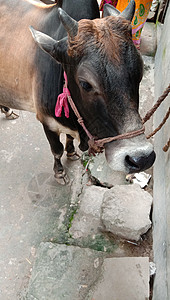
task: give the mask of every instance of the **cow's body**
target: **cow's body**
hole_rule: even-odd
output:
[[[125,52],[125,56],[114,55],[114,44],[108,44],[107,49],[102,54],[94,48],[90,53],[90,61],[88,57],[88,49],[83,58],[75,58],[74,49],[69,48],[72,53],[67,58],[67,62],[63,53],[66,53],[67,42],[64,39],[61,43],[61,57],[55,59],[62,63],[57,65],[56,61],[36,45],[28,29],[31,24],[36,29],[48,35],[56,41],[60,40],[67,36],[66,31],[59,18],[58,7],[60,7],[70,15],[74,20],[87,19],[94,19],[99,18],[99,14],[98,5],[96,0],[84,0],[80,1],[76,0],[68,0],[58,1],[58,4],[51,5],[39,4],[35,1],[13,0],[0,0],[0,22],[1,26],[0,33],[0,105],[17,109],[21,109],[31,111],[36,113],[37,117],[43,125],[55,159],[54,169],[57,180],[62,183],[67,182],[60,160],[63,151],[63,147],[59,140],[59,136],[61,132],[69,134],[66,149],[69,154],[74,154],[73,138],[80,139],[80,147],[83,151],[87,149],[87,136],[78,123],[75,115],[70,107],[70,116],[67,120],[63,113],[61,118],[55,118],[55,107],[58,95],[63,91],[63,67],[67,73],[69,88],[73,99],[83,117],[88,128],[95,137],[100,138],[109,136],[113,136],[124,132],[137,129],[141,126],[140,119],[137,113],[138,99],[138,89],[142,70],[140,57],[136,50],[131,42],[128,51],[120,46],[119,51]],[[77,77],[83,77],[88,71],[92,78],[92,82],[90,86],[94,83],[98,96],[94,93],[89,95],[89,99],[94,96],[91,102],[87,103],[84,99],[84,93],[78,85],[77,81]],[[147,155],[148,158],[152,152],[152,148],[140,135],[139,140],[143,149],[140,156]],[[107,102],[123,96],[123,105],[119,100],[117,103],[120,108]],[[94,28],[102,27],[104,31],[105,22],[101,23],[97,19]],[[112,150],[112,144],[107,146],[108,160],[111,161],[110,154]],[[47,45],[42,45],[40,41],[42,47],[54,57]],[[124,67],[125,63],[129,69],[127,73],[124,72]],[[118,110],[117,115],[113,116],[114,109]],[[129,83],[129,91],[127,94],[126,87]],[[119,150],[118,160],[122,155]],[[126,141],[125,149],[128,147],[128,141]],[[128,78],[130,72],[135,73]],[[106,76],[102,84],[102,76]],[[116,146],[123,142],[113,144]],[[123,67],[117,67],[123,63]],[[133,69],[136,63],[137,69]],[[109,35],[107,39],[111,42]],[[120,113],[121,105],[123,111]],[[144,169],[143,165],[139,170]],[[129,112],[125,114],[125,109]],[[39,40],[38,34],[36,39]],[[87,62],[83,63],[86,58]],[[105,101],[106,105],[102,102]],[[134,140],[131,145],[136,141]],[[63,62],[62,54],[64,58]],[[130,97],[130,103],[128,103]],[[131,122],[133,116],[133,122]]]
[[[50,114],[54,112],[54,107],[58,94],[62,92],[63,84],[62,67],[60,64],[56,64],[52,58],[38,49],[30,33],[29,28],[30,25],[58,40],[67,35],[67,34],[59,19],[58,12],[57,14],[58,6],[56,5],[51,5],[39,4],[34,1],[14,0],[0,0],[1,25],[0,36],[1,41],[0,60],[0,103],[1,103],[12,108],[26,110],[34,112],[38,111],[40,107],[39,102],[41,100],[41,109],[43,105],[43,110],[50,110]],[[78,20],[82,18],[84,14],[82,2],[88,2],[89,8],[96,0],[80,1],[73,0],[71,6],[69,1],[63,1],[62,7],[73,17]],[[99,16],[96,10],[97,5],[93,13],[88,12],[87,18],[94,18]],[[76,4],[77,9],[73,8]],[[36,109],[37,104],[38,104],[38,108]]]
[[[55,106],[58,95],[63,91],[63,69],[61,65],[56,63],[52,58],[37,47],[30,33],[29,28],[30,25],[58,40],[67,35],[67,34],[59,19],[57,10],[60,5],[74,18],[78,20],[85,16],[91,19],[99,17],[98,6],[96,0],[89,0],[79,1],[73,0],[70,6],[70,1],[58,1],[59,5],[47,5],[33,1],[17,0],[0,1],[1,28],[0,33],[1,46],[0,53],[0,104],[7,107],[35,112],[38,119],[45,125],[58,135],[51,138],[57,140],[57,136],[61,133],[71,134],[75,138],[80,139],[75,126],[76,120],[73,112],[68,120],[65,118],[60,118],[57,120],[54,116]],[[62,147],[59,143],[59,157],[61,154]],[[74,153],[72,145],[70,150]],[[48,129],[45,127],[46,135]]]

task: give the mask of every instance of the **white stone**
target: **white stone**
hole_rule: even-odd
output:
[[[103,197],[103,201],[101,209],[101,217],[102,221],[105,226],[106,230],[114,234],[126,239],[134,240],[138,241],[141,235],[147,232],[151,226],[151,222],[149,217],[152,201],[152,196],[147,192],[141,189],[136,183],[132,185],[117,185],[105,193]]]

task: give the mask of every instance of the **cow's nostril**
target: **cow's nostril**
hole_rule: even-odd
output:
[[[127,155],[125,158],[126,163],[128,166],[130,170],[132,169],[137,171],[136,172],[140,170],[140,169],[136,161],[135,157],[130,157],[132,156]]]
[[[129,173],[131,173],[143,171],[151,167],[153,164],[155,160],[156,156],[154,151],[152,151],[149,155],[143,156],[131,156],[127,155],[125,158],[125,162],[127,167],[128,167],[129,171]]]

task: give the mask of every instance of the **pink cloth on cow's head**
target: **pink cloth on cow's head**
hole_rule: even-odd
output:
[[[55,108],[55,116],[57,117],[61,117],[62,110],[62,106],[64,109],[65,117],[68,118],[69,118],[69,108],[68,104],[67,97],[70,96],[70,92],[67,87],[67,76],[65,72],[64,71],[65,84],[63,88],[63,93],[59,94],[57,100]]]

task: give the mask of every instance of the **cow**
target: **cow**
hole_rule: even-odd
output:
[[[60,117],[55,115],[55,109],[58,97],[63,91],[64,77],[64,71],[67,79],[67,86],[72,100],[88,131],[95,140],[111,137],[142,129],[142,122],[138,112],[139,100],[139,86],[143,72],[143,62],[140,54],[132,42],[131,29],[131,22],[135,9],[135,2],[132,0],[124,11],[120,13],[113,7],[107,4],[104,9],[104,18],[100,19],[98,4],[96,0],[66,0],[60,0],[56,3],[47,5],[30,0],[0,0],[1,27],[0,34],[1,41],[0,50],[0,105],[9,108],[35,112],[37,118],[42,124],[54,157],[54,172],[56,180],[61,184],[67,184],[69,179],[61,163],[61,159],[64,148],[59,138],[61,133],[65,133],[67,137],[65,148],[68,158],[74,159],[78,158],[74,148],[73,140],[78,138],[80,150],[85,151],[89,148],[88,142],[89,136],[78,121],[72,106],[68,102],[69,117],[65,115],[64,107]],[[126,139],[122,139],[105,143],[104,148],[107,161],[112,169],[129,173],[139,172],[151,167],[155,159],[155,154],[152,144],[147,141],[143,131],[139,135]]]

